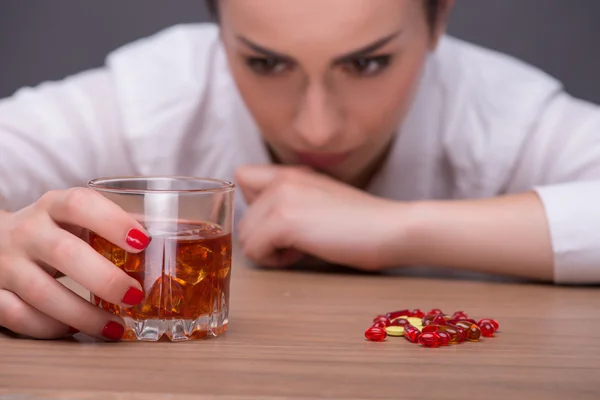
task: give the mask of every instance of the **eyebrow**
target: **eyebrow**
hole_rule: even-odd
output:
[[[254,43],[248,39],[242,36],[238,36],[237,39],[249,48],[254,51],[268,57],[281,59],[289,61],[293,61],[294,60],[290,57],[272,50],[266,48],[258,44]]]
[[[378,50],[397,37],[401,35],[402,31],[396,31],[396,32],[381,38],[363,47],[345,54],[337,57],[333,60],[333,64],[341,64],[357,58],[364,57]],[[281,53],[269,49],[253,42],[242,36],[238,36],[237,39],[246,46],[252,50],[263,55],[271,58],[275,58],[287,61],[294,61],[293,58]]]
[[[376,51],[390,42],[397,37],[401,35],[402,31],[397,31],[393,33],[377,40],[359,49],[350,52],[344,55],[334,58],[334,64],[341,64],[350,61],[354,59],[363,57],[367,56]]]

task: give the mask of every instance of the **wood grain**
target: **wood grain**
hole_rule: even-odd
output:
[[[600,313],[600,294],[596,288],[575,288],[464,279],[429,278],[416,276],[321,273],[302,271],[260,271],[237,259],[233,269],[230,329],[225,336],[205,341],[184,343],[102,343],[79,333],[74,339],[62,341],[33,341],[0,334],[0,399],[244,399],[416,399],[429,398],[462,399],[475,397],[485,399],[600,399]],[[424,349],[401,338],[390,338],[382,343],[365,342],[363,332],[376,314],[404,307],[427,309],[437,307],[447,310],[464,310],[475,317],[494,317],[501,323],[501,332],[497,337],[480,342],[436,349]]]

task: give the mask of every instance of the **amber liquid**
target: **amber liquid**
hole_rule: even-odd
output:
[[[94,233],[89,232],[89,243],[99,253],[139,282],[144,290],[145,298],[139,305],[129,308],[124,308],[107,302],[92,293],[91,300],[98,306],[123,317],[127,325],[124,339],[139,340],[158,340],[164,333],[172,340],[185,340],[203,338],[209,336],[217,336],[226,330],[228,321],[230,275],[232,251],[231,234],[224,234],[218,226],[204,223],[202,224],[177,224],[167,231],[161,230],[153,232],[150,225],[151,241],[147,249],[138,254],[131,254]]]

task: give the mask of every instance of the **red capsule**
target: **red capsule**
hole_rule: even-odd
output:
[[[440,330],[440,325],[434,324],[433,323],[423,327],[422,332],[423,333],[435,332]]]
[[[448,340],[446,344],[457,344],[463,341],[462,336],[464,334],[464,330],[456,326],[431,324],[423,328],[423,333],[428,332],[436,332],[441,335],[443,332],[443,336],[448,335]]]
[[[407,319],[402,318],[398,318],[391,321],[391,322],[389,326],[404,326],[410,323]]]
[[[408,324],[404,326],[404,337],[408,340],[413,343],[417,343],[418,341],[419,335],[422,333],[417,328],[410,324]]]
[[[418,340],[420,344],[424,347],[437,347],[439,346],[440,338],[437,332],[426,332],[428,333],[423,333],[419,336]]]
[[[426,313],[428,314],[425,315],[436,315],[441,314],[441,315],[445,314],[441,311],[443,310],[437,309],[433,309]]]
[[[459,343],[463,342],[466,340],[466,336],[467,330],[464,328],[458,325],[454,325],[458,331],[460,335],[460,338]]]
[[[449,344],[457,344],[461,342],[461,335],[458,329],[460,329],[458,327],[451,325],[439,325],[439,330],[447,332],[450,336]]]
[[[414,309],[412,312],[412,317],[421,318],[422,318],[426,315],[425,314],[422,310],[418,309]]]
[[[432,321],[432,325],[433,324],[443,325],[447,323],[447,320],[441,315],[436,315]]]
[[[439,337],[440,338],[439,341],[440,346],[445,346],[449,345],[451,339],[451,335],[448,332],[444,331],[437,331],[436,333]]]
[[[390,320],[391,320],[404,316],[408,317],[412,315],[411,314],[410,310],[406,309],[404,310],[400,310],[392,312],[387,313],[385,316],[386,317]]]
[[[471,319],[460,319],[452,318],[447,321],[447,323],[454,325],[455,325],[459,322],[465,322],[471,324],[477,324],[475,320]]]
[[[380,322],[382,322],[386,324],[386,326],[389,326],[391,322],[390,319],[385,316],[379,315],[381,316],[377,316],[373,321],[373,323]]]
[[[432,321],[438,316],[431,314],[433,315],[428,315],[424,316],[421,320],[421,324],[424,326],[426,326],[432,323]]]
[[[461,320],[468,319],[468,315],[465,312],[461,311],[457,311],[452,315],[451,319],[457,319]]]
[[[375,342],[383,341],[387,336],[387,334],[385,330],[381,328],[371,327],[365,331],[365,337],[370,341],[377,341]]]
[[[467,331],[466,336],[466,340],[473,342],[479,341],[479,340],[481,336],[481,331],[479,327],[475,324],[472,324],[470,328]]]
[[[473,324],[469,322],[462,320],[460,320],[450,325],[453,325],[465,329],[463,330],[468,330]],[[450,320],[449,323],[451,322]]]
[[[479,325],[479,327],[481,331],[481,335],[485,337],[490,337],[494,336],[495,330],[494,326],[489,322],[483,322],[483,323]]]
[[[381,321],[377,321],[370,327],[373,328],[380,328],[385,329],[388,325]]]
[[[489,319],[485,318],[487,319],[482,319],[478,322],[477,323],[478,326],[481,326],[482,323],[487,322],[491,323],[494,327],[495,331],[497,331],[499,330],[499,326],[498,322],[492,319]]]

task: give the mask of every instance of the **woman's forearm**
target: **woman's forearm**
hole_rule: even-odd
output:
[[[548,225],[542,203],[535,192],[487,199],[452,201],[430,201],[398,206],[397,221],[408,221],[398,236],[397,246],[390,244],[387,248],[392,250],[393,255],[390,260],[399,261],[403,264],[456,267],[462,269],[497,274],[510,275],[546,281],[552,281],[554,277],[554,259]]]

